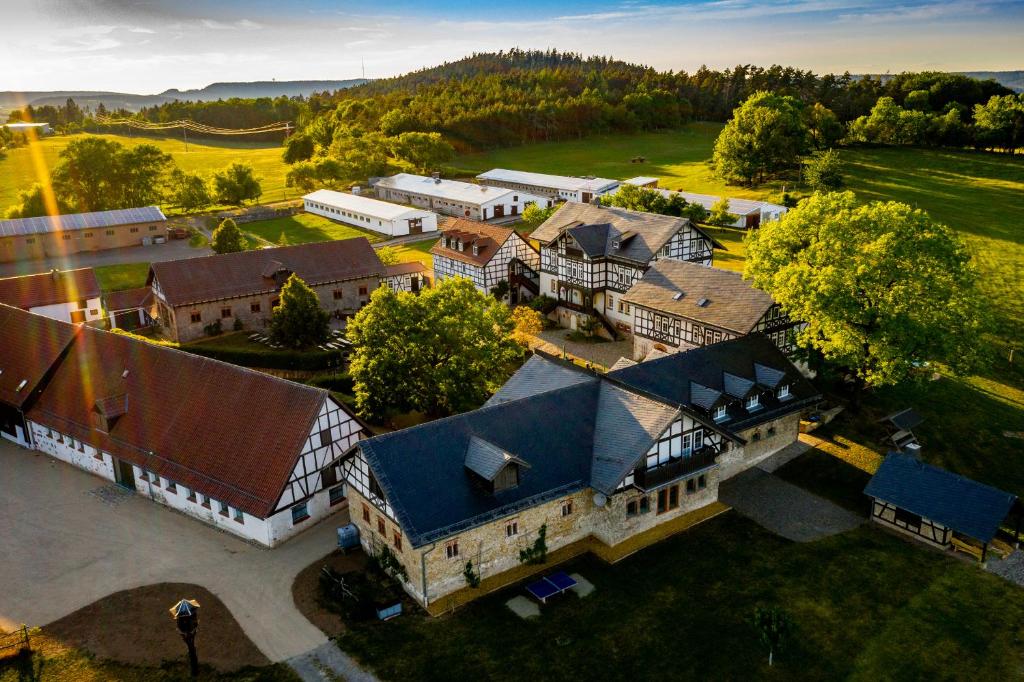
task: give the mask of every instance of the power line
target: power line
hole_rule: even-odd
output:
[[[293,127],[290,121],[283,121],[250,128],[239,129],[215,127],[186,119],[174,121],[157,123],[133,118],[118,118],[102,115],[98,115],[93,118],[98,123],[104,125],[120,125],[143,130],[157,131],[177,129],[190,130],[194,132],[217,135],[248,135],[283,131],[287,133],[291,131]]]

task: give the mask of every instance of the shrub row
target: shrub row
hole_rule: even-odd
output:
[[[305,351],[283,350],[252,350],[204,346],[200,344],[190,344],[181,347],[181,349],[199,355],[246,367],[256,367],[270,369],[314,371],[329,369],[343,366],[344,356],[342,352],[337,350],[325,351],[317,350]]]
[[[353,379],[348,373],[339,373],[331,376],[327,376],[317,377],[307,382],[311,385],[334,392],[350,395],[354,394]]]

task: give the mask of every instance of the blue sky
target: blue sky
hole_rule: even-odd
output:
[[[968,70],[1024,70],[1024,1],[986,0],[947,2],[932,0],[808,0],[757,2],[746,0],[590,0],[487,2],[476,0],[397,0],[379,5],[321,0],[199,0],[35,0],[4,8],[0,36],[0,90],[95,89],[150,93],[170,88],[200,87],[214,81],[272,79],[339,79],[359,76],[364,62],[368,77],[388,76],[458,58],[471,53],[519,47],[548,48],[611,56],[664,69],[693,70],[704,64],[718,68],[744,63],[792,65],[817,71],[888,72],[925,69]]]

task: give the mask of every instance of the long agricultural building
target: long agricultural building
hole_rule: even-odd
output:
[[[477,176],[477,180],[482,184],[517,190],[549,198],[547,206],[552,205],[553,201],[571,201],[589,203],[592,199],[613,191],[618,188],[620,181],[611,179],[594,177],[573,177],[512,170],[499,168],[488,171]]]
[[[343,223],[394,237],[413,234],[431,233],[437,231],[437,214],[431,211],[409,207],[358,195],[322,189],[303,196],[305,211]]]
[[[7,262],[65,256],[70,254],[149,244],[166,237],[166,218],[157,206],[53,216],[0,220],[0,262]]]
[[[436,175],[432,177],[401,173],[393,176],[377,179],[374,184],[377,197],[388,201],[406,204],[451,216],[481,221],[499,221],[512,219],[521,214],[528,205],[548,206],[550,201],[545,197],[515,190],[444,179]]]
[[[731,197],[727,197],[729,205],[728,212],[737,218],[730,226],[740,228],[756,228],[762,223],[777,220],[788,211],[787,207],[762,201]],[[684,191],[663,189],[658,187],[658,178],[648,177],[634,177],[622,183],[654,190],[669,198],[673,195],[681,196],[687,203],[699,205],[710,212],[713,208],[723,197]]]
[[[236,366],[82,325],[71,325],[0,304],[0,435],[73,465],[221,529],[266,546],[274,546],[324,518],[346,501],[339,460],[366,434],[361,423],[325,391]]]

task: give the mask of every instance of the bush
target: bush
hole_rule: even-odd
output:
[[[399,602],[403,597],[404,592],[398,583],[371,562],[365,571],[358,571],[342,574],[325,566],[320,575],[320,589],[319,600],[322,606],[332,612],[341,615],[344,620],[349,622],[376,619],[376,609]]]
[[[543,524],[539,529],[537,538],[531,547],[520,550],[519,557],[520,562],[526,564],[543,564],[546,560],[547,549],[546,542],[546,524]]]
[[[208,336],[217,336],[222,333],[222,329],[221,320],[219,319],[203,327],[204,333]]]
[[[531,299],[528,303],[529,307],[540,312],[544,315],[546,315],[554,311],[558,305],[558,300],[545,294],[542,294]]]
[[[200,344],[189,344],[180,348],[191,353],[241,366],[273,369],[307,371],[315,371],[342,367],[344,362],[344,354],[338,350],[320,351],[262,350],[253,350],[207,346]]]
[[[313,386],[334,392],[350,395],[354,394],[353,380],[347,372],[344,372],[329,376],[316,377],[307,383]]]

